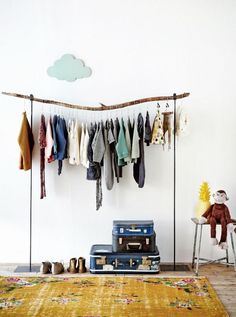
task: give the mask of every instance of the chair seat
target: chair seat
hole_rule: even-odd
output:
[[[197,218],[191,218],[191,219],[196,225],[200,225],[199,223],[199,219]],[[235,225],[236,227],[236,220],[235,219],[231,219],[234,226]],[[211,224],[208,222],[205,223],[201,225],[209,225]],[[217,225],[220,225],[220,223],[217,223]]]

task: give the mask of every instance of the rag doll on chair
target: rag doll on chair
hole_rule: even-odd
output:
[[[219,245],[223,249],[227,249],[228,247],[226,240],[227,238],[227,229],[229,232],[233,232],[234,228],[228,207],[224,204],[228,199],[228,198],[225,191],[223,190],[218,190],[213,196],[215,203],[210,206],[207,210],[202,216],[199,221],[199,224],[209,223],[211,227],[211,239],[212,245]],[[217,224],[221,224],[221,238],[219,244],[217,239],[216,238],[216,226]]]

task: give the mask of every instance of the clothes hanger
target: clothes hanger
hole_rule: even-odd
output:
[[[61,110],[62,112],[62,118],[65,119],[65,108],[63,106]]]
[[[121,125],[124,119],[123,116],[123,108],[121,108],[120,111],[120,123]]]
[[[25,108],[26,100],[26,96],[23,100],[23,112],[26,112],[26,106]]]
[[[137,108],[133,107],[133,120],[135,123],[136,119],[136,109]]]
[[[93,111],[91,112],[90,113],[90,121],[92,125],[95,125],[95,120],[96,120],[95,116],[95,112]]]
[[[126,109],[128,108],[124,109],[125,115],[126,125],[128,122],[128,109]]]
[[[164,115],[173,114],[173,111],[170,111],[169,107],[170,109],[170,106],[168,102],[167,101],[166,106],[165,110],[161,113]]]
[[[161,106],[159,102],[157,102],[157,107],[156,105],[157,109],[157,114],[155,115],[160,115],[160,112]]]
[[[110,110],[106,112],[106,122],[109,122],[110,118]]]
[[[82,122],[81,123],[85,122],[84,121],[84,114],[83,110],[79,111],[81,112],[77,111],[77,120]]]
[[[53,105],[51,109],[52,109],[52,114],[54,117],[55,113],[55,106]]]
[[[101,123],[102,121],[103,123],[103,112],[101,111],[99,111],[99,115],[100,119],[99,117]]]
[[[86,126],[88,122],[88,111],[85,111],[85,114]]]
[[[52,105],[50,103],[48,110],[49,108],[49,119],[51,119],[51,109]]]

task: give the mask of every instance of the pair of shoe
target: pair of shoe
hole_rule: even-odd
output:
[[[58,274],[62,274],[64,271],[64,267],[62,263],[60,262],[53,262],[45,261],[47,262],[42,262],[42,264],[40,268],[40,272],[43,274],[49,274],[51,273],[55,275]]]
[[[85,264],[85,258],[81,257],[79,257],[78,260],[76,258],[72,258],[70,259],[69,268],[67,270],[68,272],[73,274],[76,273],[85,273],[87,270]]]

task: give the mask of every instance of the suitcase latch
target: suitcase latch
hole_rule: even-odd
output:
[[[116,258],[113,262],[112,260],[112,265],[114,265],[116,269],[118,266],[118,259]]]
[[[130,267],[131,268],[136,264],[136,263],[137,262],[133,261],[132,257],[129,261]]]
[[[129,261],[130,267],[131,268],[137,264],[137,261],[136,261],[131,258]]]
[[[144,257],[143,255],[142,260],[142,265],[148,266],[151,265],[151,261],[152,260],[148,259],[148,257]]]
[[[105,265],[106,263],[106,256],[101,256],[101,258],[97,259],[96,260],[96,264],[99,265]]]

